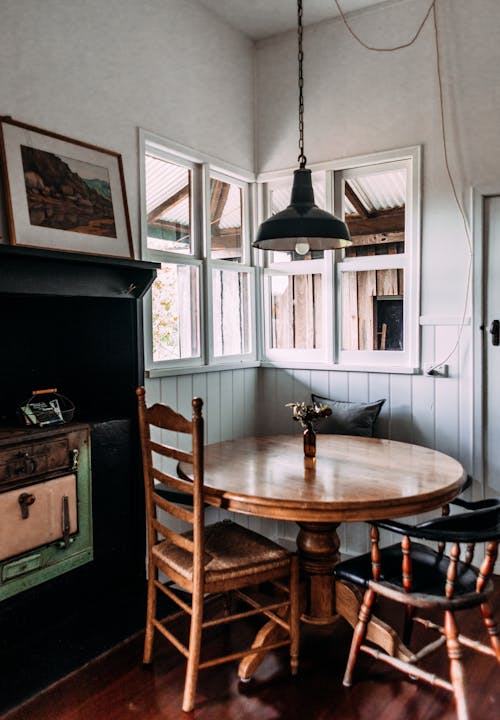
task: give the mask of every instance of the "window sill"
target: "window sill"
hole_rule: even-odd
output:
[[[152,379],[162,377],[167,377],[215,372],[231,371],[235,370],[257,368],[301,370],[314,370],[340,372],[353,372],[414,375],[422,373],[421,369],[416,367],[357,365],[345,365],[325,363],[307,363],[279,361],[246,362],[211,365],[159,368],[152,368],[145,371],[145,376]]]
[[[208,365],[194,366],[182,366],[163,368],[152,368],[145,371],[145,376],[148,378],[169,377],[173,376],[188,375],[213,372],[238,370],[243,369],[257,368],[262,365],[259,361],[246,362]]]
[[[338,372],[357,372],[372,373],[395,374],[404,374],[413,375],[422,373],[419,367],[389,366],[364,365],[358,364],[354,365],[325,363],[310,363],[306,364],[298,362],[274,361],[263,361],[260,367],[267,368],[296,369],[307,370],[324,370]]]

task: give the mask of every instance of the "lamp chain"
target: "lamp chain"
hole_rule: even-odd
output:
[[[302,4],[302,0],[297,0],[298,18],[298,76],[299,98],[299,155],[298,157],[299,165],[301,169],[305,168],[306,162],[306,157],[304,154],[304,122],[303,118],[304,110],[303,87],[303,54],[302,39],[303,35],[302,18],[303,13]]]

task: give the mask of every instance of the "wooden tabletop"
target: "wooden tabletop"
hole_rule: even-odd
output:
[[[333,522],[380,519],[386,517],[400,517],[436,508],[454,498],[460,491],[467,475],[460,463],[445,454],[420,446],[383,439],[333,435],[317,435],[317,456],[313,462],[304,458],[302,435],[275,435],[250,437],[208,445],[205,449],[205,485],[207,502],[236,512],[270,518],[308,522]],[[189,466],[180,465],[181,474],[189,475]]]

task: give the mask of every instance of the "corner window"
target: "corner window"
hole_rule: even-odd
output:
[[[192,188],[192,166],[181,164],[156,155],[153,151],[145,152],[145,191],[147,235],[147,249],[174,252],[193,255],[191,224]]]
[[[271,252],[264,254],[264,299],[265,359],[292,366],[306,362],[354,367],[412,368],[418,366],[419,264],[419,174],[420,153],[417,147],[333,163],[323,163],[321,169],[312,171],[316,205],[346,220],[354,243],[343,250],[310,252],[303,257],[293,252]],[[263,188],[262,217],[278,212],[288,205],[292,179],[291,174],[285,177],[259,177]]]
[[[178,263],[162,263],[152,288],[151,306],[152,322],[152,359],[154,363],[200,357],[200,323],[199,270],[197,266]]]
[[[266,252],[267,265],[264,270],[264,312],[265,358],[272,361],[293,363],[318,362],[331,362],[333,358],[331,341],[333,324],[332,303],[332,252],[308,251],[304,256],[290,250],[289,252]],[[282,210],[289,204],[292,184],[292,175],[282,178],[274,179],[265,184],[268,214],[274,214]],[[316,205],[325,209],[327,174],[323,171],[316,171],[311,174]]]
[[[145,308],[146,358],[147,369],[154,373],[182,367],[201,367],[213,364],[251,362],[256,360],[255,321],[255,269],[250,265],[249,194],[249,181],[214,164],[206,157],[195,158],[179,146],[171,147],[155,136],[141,132],[143,160],[142,185],[142,211],[143,257],[161,263]]]
[[[243,188],[238,184],[215,177],[210,177],[210,217],[211,259],[227,260],[241,263],[243,252]]]

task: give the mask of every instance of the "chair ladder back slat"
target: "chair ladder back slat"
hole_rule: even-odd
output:
[[[167,405],[157,403],[149,408],[145,408],[145,422],[153,426],[166,430],[187,434],[191,434],[192,430],[191,425],[191,421],[175,411]]]
[[[153,520],[152,524],[156,532],[177,546],[191,553],[194,553],[194,542],[183,535],[165,526],[161,521]]]
[[[193,484],[191,481],[178,478],[162,471],[153,466],[152,471],[153,479],[158,481],[169,488],[185,493],[191,496],[193,495]]]
[[[154,492],[152,494],[152,500],[155,504],[158,507],[165,512],[187,523],[193,524],[194,518],[194,513],[189,509],[178,505],[166,499]]]
[[[182,450],[173,446],[156,442],[149,439],[148,444],[150,451],[158,454],[164,457],[172,458],[178,461],[192,463],[192,452]]]

